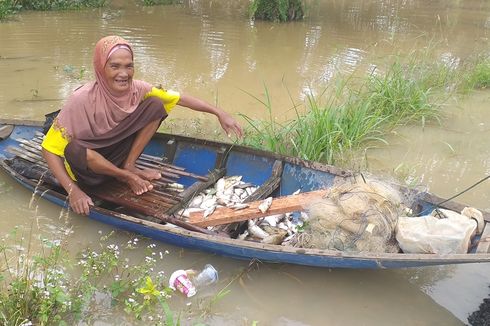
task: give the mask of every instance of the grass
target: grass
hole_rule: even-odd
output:
[[[167,302],[170,292],[167,288],[163,273],[153,272],[157,258],[163,259],[163,254],[157,255],[154,251],[155,245],[149,245],[146,249],[147,256],[137,262],[129,263],[128,258],[122,257],[122,249],[136,249],[139,239],[132,239],[122,248],[115,244],[106,244],[112,233],[102,238],[99,250],[86,249],[79,254],[75,262],[68,258],[69,254],[62,241],[41,239],[40,249],[34,253],[32,234],[26,239],[15,230],[0,242],[0,275],[0,325],[70,325],[88,322],[94,317],[89,307],[105,296],[114,306],[122,306],[127,314],[127,318],[153,324],[177,325],[179,321],[175,321]]]
[[[4,0],[0,1],[0,21],[5,20],[12,15],[13,15],[22,9],[22,7],[18,2],[17,0]]]
[[[265,99],[259,99],[251,95],[264,106],[268,113],[268,118],[264,120],[257,120],[252,117],[241,115],[248,123],[244,143],[250,146],[300,158],[332,164],[342,164],[348,162],[350,156],[364,146],[373,142],[385,142],[386,135],[399,125],[418,123],[423,127],[427,123],[439,123],[443,116],[442,107],[449,98],[466,93],[473,89],[484,89],[490,85],[490,58],[480,56],[464,65],[456,66],[427,60],[413,53],[405,61],[399,58],[386,68],[380,67],[363,77],[355,79],[351,76],[340,76],[330,89],[325,90],[319,98],[309,97],[305,104],[306,110],[300,111],[297,105],[293,105],[296,115],[293,120],[278,122],[272,115],[272,106],[268,91],[265,86]]]
[[[0,0],[0,20],[5,20],[22,10],[36,10],[40,11],[57,10],[63,10],[76,9],[100,7],[106,6],[107,0]]]
[[[473,89],[485,89],[490,87],[490,57],[480,55],[468,63],[464,68],[463,77],[460,85],[459,86],[459,90],[464,93],[467,93]]]
[[[303,0],[251,0],[249,7],[249,15],[251,18],[271,21],[278,22],[284,22],[303,19],[304,13],[304,7]]]

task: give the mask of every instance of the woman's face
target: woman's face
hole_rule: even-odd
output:
[[[119,49],[111,54],[104,68],[104,73],[106,81],[108,86],[115,95],[122,95],[126,93],[130,88],[134,72],[134,68],[132,56],[130,52],[124,49]]]

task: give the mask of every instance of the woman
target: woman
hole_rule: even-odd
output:
[[[96,80],[88,83],[76,90],[68,99],[49,130],[42,144],[44,157],[51,171],[68,194],[70,207],[78,214],[88,214],[93,201],[79,186],[95,186],[110,178],[115,178],[127,184],[135,194],[141,194],[152,189],[151,180],[159,179],[161,175],[157,170],[136,168],[135,162],[170,110],[176,105],[187,107],[193,110],[214,114],[227,134],[233,133],[239,137],[243,136],[240,126],[231,115],[216,107],[194,97],[153,87],[144,81],[133,80],[134,69],[132,46],[122,38],[117,36],[109,36],[97,41],[93,59]]]

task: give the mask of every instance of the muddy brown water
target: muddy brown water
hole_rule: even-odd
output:
[[[487,53],[490,28],[490,3],[486,1],[412,1],[408,0],[376,1],[311,1],[306,21],[282,25],[248,20],[245,13],[248,1],[201,0],[174,6],[140,7],[129,1],[113,1],[110,7],[102,9],[60,12],[26,12],[0,25],[0,118],[38,119],[57,108],[72,90],[93,76],[91,69],[92,48],[98,39],[106,34],[120,34],[135,45],[137,78],[204,98],[237,115],[241,113],[254,118],[267,118],[268,112],[256,98],[264,99],[266,86],[272,105],[272,115],[280,120],[291,114],[292,103],[302,105],[307,94],[320,94],[335,74],[354,72],[395,56],[430,46],[438,60],[462,60],[475,53]],[[251,325],[255,320],[261,325],[456,325],[465,323],[468,316],[488,294],[490,264],[478,264],[383,271],[318,269],[297,266],[263,264],[240,283],[233,284],[229,295],[214,306],[207,322],[214,325]],[[448,197],[464,189],[490,173],[490,134],[489,91],[477,91],[444,107],[447,116],[440,125],[401,127],[388,140],[389,144],[370,149],[362,163],[373,171],[407,177],[427,185],[430,190],[443,197]],[[6,234],[17,225],[38,235],[67,240],[70,248],[75,249],[98,243],[100,236],[110,231],[109,227],[77,215],[61,218],[59,208],[41,200],[31,202],[31,194],[4,175],[0,175],[0,225],[2,234]],[[171,252],[157,267],[168,273],[180,268],[199,268],[211,262],[219,271],[223,286],[248,263],[157,243],[157,250]],[[214,119],[177,108],[166,123],[166,130],[177,131],[188,129],[206,136],[218,134],[219,130]],[[460,197],[461,201],[483,209],[490,209],[490,181]],[[94,314],[93,323],[99,325],[130,324],[121,314],[102,309]],[[198,311],[198,300],[185,300],[176,294],[171,303],[176,311]],[[122,244],[135,235],[117,231],[113,241]]]

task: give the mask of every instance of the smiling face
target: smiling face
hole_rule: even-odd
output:
[[[129,90],[131,85],[134,72],[134,67],[133,63],[132,54],[128,51],[124,49],[118,49],[111,54],[104,68],[104,75],[107,85],[111,91],[115,95],[124,95]]]

